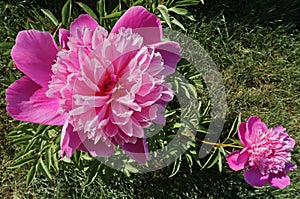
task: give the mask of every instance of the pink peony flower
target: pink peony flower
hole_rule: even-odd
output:
[[[13,118],[23,121],[49,125],[63,125],[61,139],[61,147],[62,155],[69,157],[77,150],[87,151],[93,156],[107,157],[113,154],[116,142],[131,157],[139,162],[144,163],[150,159],[144,131],[148,127],[153,123],[164,124],[165,120],[163,113],[166,102],[172,100],[173,93],[168,84],[164,81],[165,77],[175,71],[176,65],[180,58],[180,46],[174,42],[160,42],[162,38],[162,29],[160,21],[155,15],[148,12],[145,8],[139,6],[130,8],[119,20],[113,28],[110,34],[88,15],[81,15],[70,25],[70,31],[60,28],[59,35],[59,40],[62,50],[60,50],[49,33],[33,30],[21,31],[16,38],[16,43],[12,50],[12,57],[15,63],[25,76],[15,82],[7,89],[6,98],[8,103],[7,110]]]
[[[239,138],[245,149],[235,151],[230,154],[226,158],[230,168],[237,171],[245,168],[252,167],[244,172],[244,178],[246,182],[253,186],[262,186],[267,183],[277,188],[284,188],[290,184],[290,178],[285,173],[296,168],[296,166],[290,162],[291,158],[291,152],[296,142],[287,134],[282,126],[277,126],[277,127],[268,129],[266,125],[256,116],[251,116],[247,122],[243,122],[239,125],[238,132]]]

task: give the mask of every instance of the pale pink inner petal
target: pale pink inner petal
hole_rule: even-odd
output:
[[[153,122],[165,124],[164,109],[166,102],[171,101],[174,94],[164,79],[171,72],[166,72],[166,68],[171,67],[173,71],[180,57],[179,46],[175,43],[166,43],[154,46],[145,46],[145,44],[159,42],[161,38],[161,26],[158,18],[139,6],[129,10],[125,17],[138,15],[145,18],[133,24],[125,25],[123,20],[117,24],[110,35],[92,19],[86,15],[82,15],[72,23],[68,43],[69,50],[63,50],[58,53],[57,60],[52,69],[53,73],[47,93],[48,98],[60,99],[59,112],[69,114],[68,123],[73,126],[73,131],[85,135],[86,139],[76,148],[89,151],[94,156],[110,156],[113,152],[115,143],[118,143],[126,151],[128,155],[143,163],[149,159],[148,149],[145,141],[144,128],[149,127]],[[140,28],[152,28],[155,32],[143,32]]]

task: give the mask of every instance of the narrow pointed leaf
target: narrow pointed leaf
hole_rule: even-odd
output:
[[[83,10],[97,21],[98,21],[98,17],[97,16],[91,8],[87,5],[81,2],[76,2]]]
[[[24,158],[16,160],[16,162],[11,166],[9,167],[13,169],[14,169],[22,166],[29,163],[30,162],[31,162],[36,159],[37,159],[38,155],[35,155],[31,156]]]
[[[26,180],[26,186],[29,186],[33,179],[34,179],[36,172],[36,165],[33,165],[30,169],[27,175]]]
[[[71,16],[71,9],[72,7],[71,0],[68,0],[64,5],[62,9],[62,21],[63,25],[67,26],[69,24]]]
[[[167,7],[163,5],[158,5],[157,9],[158,9],[161,14],[163,18],[170,28],[171,28],[171,23]]]
[[[46,17],[49,18],[52,23],[53,23],[56,27],[59,23],[57,19],[50,10],[46,9],[41,9],[41,10]]]
[[[52,176],[49,170],[42,159],[43,158],[39,158],[38,165],[39,169],[47,178],[51,180],[52,178]]]

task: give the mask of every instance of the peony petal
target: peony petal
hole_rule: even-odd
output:
[[[249,158],[248,148],[244,148],[240,153],[237,159],[237,162],[240,166],[241,164],[243,165],[247,164],[247,162]]]
[[[268,181],[268,177],[270,176],[266,175],[264,176],[258,171],[260,170],[252,169],[254,168],[250,169],[244,172],[244,178],[246,182],[252,186],[264,186]]]
[[[46,97],[46,89],[33,82],[29,77],[25,76],[20,79],[16,81],[8,88],[6,92],[7,110],[13,118],[21,121],[30,122],[48,125],[63,125],[67,119],[67,115],[62,115],[57,113],[59,108],[59,99],[55,98],[50,98]]]
[[[145,164],[147,160],[150,160],[150,157],[147,143],[146,142],[146,138],[138,138],[136,143],[135,144],[129,143],[125,143],[122,145],[119,146],[124,150],[126,154],[138,162],[142,164]]]
[[[155,52],[159,52],[161,55],[163,59],[164,63],[164,70],[160,72],[160,74],[165,75],[169,75],[175,72],[175,71],[177,64],[181,58],[180,47],[178,43],[170,41],[166,41],[168,42],[161,42],[153,45]]]
[[[76,30],[85,27],[89,28],[93,31],[99,26],[97,22],[92,17],[87,14],[81,14],[78,18],[73,21],[70,26],[70,35],[76,34]]]
[[[274,174],[270,174],[269,181],[270,185],[274,187],[282,189],[289,185],[290,183],[290,179],[285,173],[281,172],[282,173]]]
[[[246,127],[248,134],[246,138],[247,139],[249,139],[250,138],[252,133],[255,133],[252,128],[253,128],[253,125],[258,122],[261,122],[261,119],[257,116],[251,116],[247,121]]]
[[[86,139],[83,143],[84,148],[93,156],[96,157],[96,156],[101,157],[107,157],[111,156],[114,152],[114,145],[113,143],[109,143],[110,146],[108,146],[108,144],[103,142],[101,139],[95,144],[94,145],[94,140],[88,139]]]
[[[241,170],[245,168],[245,164],[239,164],[238,165],[237,160],[239,156],[241,151],[239,150],[237,150],[229,154],[226,158],[226,160],[228,164],[231,169],[236,171]]]
[[[287,138],[290,144],[291,148],[295,148],[294,147],[296,143],[296,142],[293,138],[289,137]]]
[[[20,70],[31,79],[36,83],[46,88],[47,87],[52,75],[51,66],[56,58],[56,55],[59,49],[53,38],[50,33],[46,32],[42,32],[35,30],[25,30],[27,31],[22,31],[18,33],[14,47],[12,49],[11,56],[18,68]]]
[[[70,35],[69,31],[65,29],[59,29],[59,41],[62,48],[62,49],[69,50],[69,46],[68,48],[67,44],[69,40],[68,38]]]
[[[78,149],[80,148],[80,146],[85,139],[86,135],[87,134],[83,134],[79,135],[79,133],[75,131],[74,132],[73,126],[66,121],[62,129],[61,142],[61,155],[62,157],[66,156],[67,157],[71,157],[74,152]]]
[[[143,44],[145,45],[152,44],[160,42],[160,41],[162,37],[162,27],[160,21],[156,16],[156,15],[150,13],[144,8],[140,6],[135,6],[137,7],[132,7],[126,11],[123,15],[117,22],[113,28],[111,32],[114,33],[118,33],[119,31],[122,27],[127,28],[132,28],[134,33],[137,33],[143,37]]]
[[[245,148],[246,147],[248,146],[248,142],[246,138],[247,136],[248,138],[248,133],[246,128],[246,124],[245,122],[241,122],[238,128],[238,133],[239,139]]]
[[[294,164],[290,162],[287,162],[283,171],[284,172],[288,172],[292,170],[297,168],[297,165]]]
[[[255,122],[252,126],[251,131],[252,129],[252,133],[255,133],[259,131],[266,132],[268,129],[266,125],[264,124],[266,123],[260,122]]]

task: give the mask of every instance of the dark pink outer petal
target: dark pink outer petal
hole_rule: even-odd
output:
[[[246,182],[252,186],[264,186],[269,180],[268,181],[269,176],[267,175],[265,176],[261,175],[261,174],[258,170],[251,168],[253,169],[250,169],[244,172],[244,178]]]
[[[297,168],[297,165],[294,164],[290,162],[287,162],[283,171],[284,172],[288,172],[292,170]]]
[[[143,37],[143,44],[145,45],[157,43],[161,41],[162,37],[162,27],[160,21],[155,15],[148,12],[145,8],[140,6],[135,6],[137,7],[132,7],[126,11],[123,15],[117,22],[113,28],[111,32],[114,33],[118,33],[119,29],[123,27],[133,29],[133,32],[137,33]]]
[[[66,156],[67,157],[71,157],[74,152],[78,149],[79,149],[81,144],[82,144],[85,139],[85,136],[79,136],[79,134],[75,131],[73,131],[73,126],[66,121],[66,122],[63,127],[61,137],[61,155],[62,157]],[[83,135],[85,135],[84,133]]]
[[[94,30],[99,26],[97,22],[97,21],[87,14],[81,14],[78,18],[73,21],[70,26],[70,33],[71,37],[76,31],[76,29],[81,29],[82,27],[86,27],[92,29],[90,30]]]
[[[7,110],[12,117],[18,120],[48,125],[63,125],[66,120],[66,115],[62,115],[57,113],[59,106],[59,99],[50,98],[46,97],[45,93],[48,89],[42,87],[36,83],[32,81],[29,77],[23,76],[22,78],[16,81],[8,88],[6,92]]]
[[[248,161],[249,157],[248,148],[244,148],[240,153],[238,157],[237,162],[239,164],[246,165]]]
[[[62,49],[69,50],[68,46],[67,45],[67,44],[69,40],[68,38],[70,35],[69,31],[65,29],[59,29],[59,41],[62,48]]]
[[[155,47],[155,52],[159,52],[161,54],[164,61],[164,69],[161,73],[165,75],[168,75],[174,73],[176,68],[177,64],[181,58],[181,56],[180,47],[178,43],[170,41],[166,41],[168,42],[161,42],[153,45],[154,49]]]
[[[274,174],[270,174],[269,178],[269,182],[271,186],[282,189],[289,185],[290,183],[290,179],[285,173],[281,172],[282,173]]]
[[[248,142],[246,138],[247,136],[248,138],[248,133],[246,128],[246,124],[245,122],[241,122],[239,126],[238,127],[238,133],[239,139],[245,148],[246,147],[248,146]]]
[[[51,67],[54,62],[57,53],[59,49],[53,38],[50,33],[46,32],[42,32],[35,30],[25,30],[27,31],[22,31],[18,33],[14,47],[12,49],[11,55],[17,67],[21,71],[36,83],[46,88],[48,85],[48,81],[50,81],[52,72]]]
[[[245,135],[245,139],[249,142],[251,142],[251,138],[253,134],[259,130],[265,131],[267,130],[267,126],[262,122],[261,123],[261,119],[257,116],[251,116],[247,121],[246,125],[247,133]]]
[[[228,164],[231,169],[236,171],[241,170],[245,168],[246,168],[245,164],[238,164],[237,160],[239,156],[241,151],[239,150],[237,150],[229,154],[226,158]]]
[[[124,150],[126,154],[138,162],[142,164],[145,164],[147,160],[150,160],[150,157],[147,143],[145,138],[137,138],[137,142],[135,144],[129,143],[124,143],[124,145],[119,146]]]

